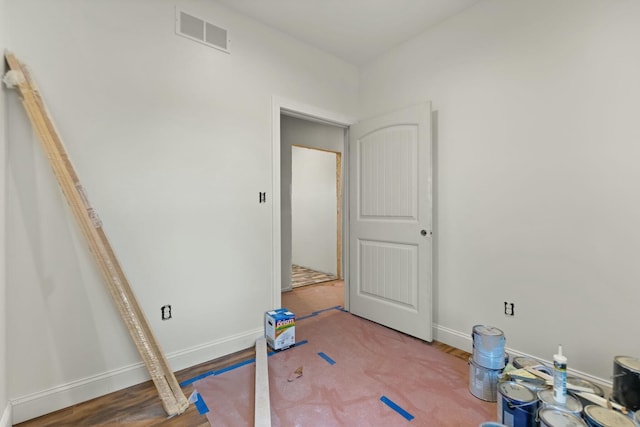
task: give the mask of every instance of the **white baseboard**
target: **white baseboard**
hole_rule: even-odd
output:
[[[8,402],[3,413],[2,412],[2,416],[0,419],[0,427],[11,427],[12,425],[12,407],[10,402]]]
[[[10,413],[9,421],[19,423],[43,415],[119,390],[144,382],[150,379],[144,364],[141,362],[93,376],[13,399],[9,403]],[[247,332],[166,355],[167,360],[174,371],[178,371],[205,362],[254,346],[256,339],[265,332],[260,328]],[[10,422],[6,426],[11,426]],[[4,423],[0,427],[5,427]]]
[[[471,333],[465,333],[448,328],[440,325],[434,324],[433,329],[433,339],[448,345],[465,351],[471,353],[473,352],[473,342]],[[569,368],[567,371],[568,375],[582,378],[592,382],[610,391],[612,387],[612,381],[593,376],[589,374]],[[553,362],[548,360],[541,359],[508,347],[504,348],[511,358],[521,356],[530,357],[539,360],[549,367],[553,367]]]

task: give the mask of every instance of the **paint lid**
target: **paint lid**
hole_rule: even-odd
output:
[[[583,407],[579,400],[569,395],[566,396],[566,402],[563,404],[556,401],[553,395],[553,391],[549,389],[545,390],[538,391],[538,398],[545,404],[549,407],[572,413],[579,413],[582,411]]]
[[[588,420],[592,421],[602,426],[611,427],[636,427],[634,422],[623,414],[612,409],[605,408],[597,405],[587,405],[584,410],[584,413]]]
[[[535,393],[529,389],[520,384],[513,381],[506,381],[498,384],[498,389],[499,393],[515,403],[524,403],[533,402],[537,400]]]
[[[595,394],[599,396],[604,397],[604,393],[603,389],[594,383],[590,381],[581,378],[569,376],[566,379],[567,385],[571,385],[579,387],[591,389],[591,393]]]
[[[577,416],[571,413],[552,408],[544,408],[539,411],[538,416],[545,426],[562,427],[586,427],[587,425],[584,421]]]
[[[475,325],[473,328],[473,332],[478,334],[480,335],[499,336],[504,335],[502,331],[496,327],[484,325]]]
[[[535,359],[529,357],[523,356],[518,356],[513,358],[512,364],[517,368],[522,368],[540,366],[544,366],[543,363]]]
[[[624,356],[616,356],[614,359],[616,363],[630,370],[640,373],[640,359],[634,357]]]

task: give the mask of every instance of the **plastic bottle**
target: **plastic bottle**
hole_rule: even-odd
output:
[[[566,403],[567,388],[566,385],[566,378],[567,358],[562,353],[562,347],[560,344],[558,348],[558,353],[553,356],[554,361],[553,382],[553,393],[554,399],[557,403],[564,404]]]

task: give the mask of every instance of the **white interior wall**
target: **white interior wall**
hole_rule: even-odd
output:
[[[292,263],[332,275],[337,275],[337,203],[336,180],[336,153],[300,147],[292,147]]]
[[[7,344],[7,322],[6,285],[7,281],[6,274],[6,219],[5,215],[6,209],[6,136],[5,91],[4,84],[0,83],[0,204],[0,427],[11,426],[11,409],[8,398],[7,389],[7,364],[6,360]],[[6,15],[5,10],[5,0],[0,0],[0,51],[4,55],[6,43],[5,29],[6,29],[5,19]],[[3,65],[0,69],[0,75],[4,76],[5,72],[4,60],[1,61]]]
[[[638,193],[640,149],[638,119],[640,60],[637,48],[640,43],[640,3],[636,1],[568,0],[486,0],[397,48],[361,69],[360,110],[366,116],[431,99],[437,118],[436,163],[434,319],[436,339],[470,348],[469,336],[474,324],[491,324],[504,330],[508,347],[549,361],[560,343],[569,359],[569,367],[607,381],[612,377],[613,356],[621,354],[640,356],[639,326],[635,315],[640,294],[640,265],[636,259],[640,249],[640,200]],[[503,301],[515,302],[515,318],[503,316]]]
[[[91,201],[102,218],[106,232],[168,359],[175,370],[251,346],[262,330],[263,312],[280,302],[272,301],[271,106],[275,95],[348,116],[354,115],[357,100],[357,72],[356,68],[209,1],[127,0],[88,2],[81,0],[8,0],[6,10],[8,46],[30,67]],[[97,272],[14,92],[8,95],[9,106],[7,235],[8,255],[9,390],[15,423],[146,379],[139,358]],[[230,31],[231,55],[174,35],[174,4]],[[160,306],[173,305],[173,320],[160,321]],[[258,204],[258,192],[267,192],[267,204]]]
[[[336,152],[342,154],[344,150],[345,130],[339,126],[282,115],[281,120],[281,203],[281,289],[286,290],[291,290],[292,236],[292,220],[291,190],[292,180],[292,145],[298,145]]]

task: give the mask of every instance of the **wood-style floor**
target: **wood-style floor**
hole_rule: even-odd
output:
[[[17,425],[21,427],[64,426],[116,426],[139,427],[155,426],[208,427],[209,423],[204,415],[200,415],[194,405],[190,405],[188,409],[181,415],[168,419],[152,382],[148,381],[144,383],[94,399]],[[315,297],[325,289],[341,289],[342,281],[336,281],[295,289],[282,295],[282,305],[296,313],[300,313],[327,308],[325,299]],[[204,373],[220,369],[255,357],[254,347],[177,372],[176,377],[180,383]],[[467,361],[471,354],[435,341],[432,346]],[[185,395],[189,396],[194,388],[190,385],[183,388]]]

